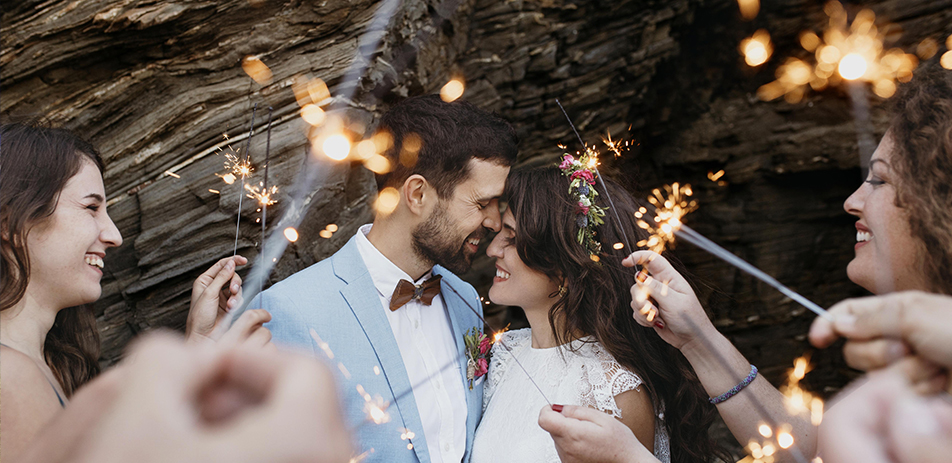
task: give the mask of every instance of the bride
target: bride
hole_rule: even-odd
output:
[[[649,329],[632,320],[629,288],[636,271],[620,264],[629,251],[613,249],[615,243],[624,242],[622,231],[602,196],[603,192],[585,163],[566,156],[560,166],[512,172],[506,187],[508,210],[504,213],[502,228],[486,252],[496,259],[497,272],[488,296],[494,303],[523,307],[531,328],[506,332],[494,346],[484,393],[484,413],[474,439],[472,462],[555,462],[560,461],[551,436],[537,425],[538,411],[550,401],[557,412],[563,404],[588,406],[612,415],[631,429],[635,436],[663,462],[708,461],[718,450],[707,434],[716,414],[684,357]],[[635,202],[621,187],[606,179],[625,232],[634,242],[646,237],[634,222]]]

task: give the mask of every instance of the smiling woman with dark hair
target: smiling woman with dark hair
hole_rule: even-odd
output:
[[[99,374],[99,336],[94,315],[88,305],[99,299],[107,251],[122,244],[121,234],[107,213],[103,176],[103,162],[94,147],[67,130],[19,124],[0,125],[0,248],[2,256],[0,279],[0,375],[3,379],[0,430],[4,460],[15,460],[42,428],[58,415],[76,390]],[[193,340],[210,333],[224,311],[240,302],[240,281],[234,267],[247,261],[240,257],[223,259],[195,281],[187,332]],[[261,309],[239,319],[232,340],[250,338],[252,343],[266,344],[271,336],[261,325],[270,317]]]
[[[496,259],[497,272],[488,296],[494,303],[522,307],[531,328],[503,333],[503,345],[494,346],[487,385],[484,391],[484,416],[474,441],[473,462],[505,461],[550,462],[560,459],[551,437],[536,424],[537,413],[547,403],[532,382],[542,389],[555,408],[574,405],[592,408],[618,419],[662,462],[707,462],[719,452],[707,433],[716,415],[683,355],[656,335],[652,328],[639,325],[632,317],[627,291],[637,272],[620,264],[628,252],[612,248],[627,235],[635,241],[646,238],[645,231],[638,227],[634,215],[639,207],[629,193],[610,180],[605,179],[621,222],[600,214],[608,207],[604,191],[584,162],[568,176],[555,166],[512,172],[504,196],[508,201],[502,228],[486,252]],[[526,366],[532,381],[514,364],[515,360]],[[563,167],[580,162],[564,160]]]

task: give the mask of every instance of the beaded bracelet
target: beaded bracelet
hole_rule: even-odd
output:
[[[757,367],[751,364],[751,369],[747,377],[728,391],[716,397],[713,397],[708,399],[710,403],[716,405],[729,399],[738,393],[746,387],[757,377],[758,372]]]

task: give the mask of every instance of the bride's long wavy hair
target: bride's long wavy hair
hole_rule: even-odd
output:
[[[549,321],[558,345],[583,336],[594,336],[621,364],[641,377],[657,411],[664,410],[664,423],[670,440],[671,462],[676,463],[708,461],[716,455],[729,462],[729,457],[711,440],[708,433],[717,413],[687,361],[679,351],[665,342],[651,329],[639,325],[632,317],[630,288],[634,281],[635,269],[622,266],[621,261],[630,251],[613,249],[614,243],[624,243],[622,228],[633,244],[646,237],[646,232],[637,226],[633,213],[639,208],[632,196],[616,183],[606,179],[616,211],[607,211],[604,224],[597,227],[595,235],[603,247],[599,262],[592,261],[588,251],[577,240],[576,210],[577,202],[569,193],[569,181],[556,166],[512,171],[507,183],[505,197],[516,222],[515,246],[519,256],[528,267],[548,275],[559,275],[568,290],[549,311]],[[610,207],[600,183],[596,185],[599,206]],[[622,222],[619,227],[615,212]]]

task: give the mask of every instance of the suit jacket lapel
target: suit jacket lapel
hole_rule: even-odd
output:
[[[468,302],[462,298],[470,291],[462,288],[460,293],[444,278],[441,283],[441,292],[443,300],[447,307],[457,346],[457,351],[461,356],[465,352],[465,345],[463,337],[467,330],[474,328],[484,330],[483,324],[468,306]],[[470,390],[467,375],[467,356],[462,356],[460,361],[461,365],[460,371],[467,403],[468,414],[467,419],[467,455],[471,448],[473,436],[481,414],[482,402],[481,387]],[[446,273],[446,270],[436,266],[433,273],[440,274]],[[475,305],[474,309],[481,312],[481,307]]]
[[[334,257],[333,263],[335,274],[348,284],[340,291],[360,324],[372,346],[380,363],[391,390],[391,398],[404,394],[412,388],[397,344],[372,279],[357,249],[355,241],[351,239]],[[422,424],[413,393],[409,392],[390,406],[396,406],[405,428],[413,430],[423,430]],[[424,433],[420,432],[413,440],[414,450],[421,463],[430,462]],[[391,408],[390,415],[395,415]]]

